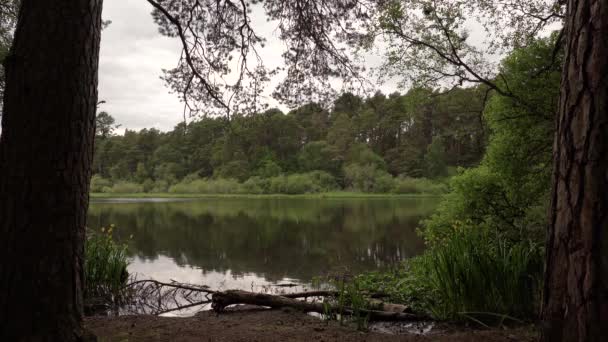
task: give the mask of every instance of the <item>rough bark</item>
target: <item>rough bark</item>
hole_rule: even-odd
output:
[[[6,84],[0,146],[0,341],[69,341],[82,340],[85,335],[82,328],[83,282],[83,248],[94,137],[102,0],[23,0],[12,49],[6,61]]]
[[[563,71],[558,121],[554,149],[554,167],[552,201],[547,246],[547,256],[542,315],[543,322],[542,341],[608,341],[608,239],[608,0],[569,0],[566,21],[567,40],[565,65]]]

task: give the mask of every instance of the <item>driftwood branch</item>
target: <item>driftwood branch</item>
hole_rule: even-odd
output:
[[[406,312],[385,311],[364,309],[354,310],[353,308],[345,307],[341,308],[336,305],[318,302],[306,302],[283,296],[249,292],[237,290],[229,290],[231,291],[217,292],[212,297],[212,309],[220,314],[227,306],[235,304],[245,304],[263,306],[274,308],[290,307],[303,312],[314,312],[324,314],[329,313],[354,314],[356,310],[360,314],[366,316],[371,320],[400,321],[414,321],[429,320],[430,318],[422,315],[418,315]],[[376,308],[383,307],[378,305]]]
[[[140,280],[129,283],[126,287],[133,291],[134,297],[130,306],[131,311],[158,315],[170,312],[178,311],[206,304],[211,304],[212,309],[219,313],[231,305],[243,304],[276,308],[289,307],[304,312],[313,312],[323,314],[359,315],[365,316],[370,320],[397,321],[413,321],[430,320],[428,316],[414,314],[408,306],[399,304],[386,303],[378,299],[382,294],[364,294],[368,299],[364,308],[357,309],[336,304],[334,300],[319,301],[318,298],[338,298],[342,293],[332,290],[321,290],[309,291],[286,294],[276,294],[258,293],[238,290],[218,291],[211,290],[209,287],[182,283],[174,281],[170,282],[162,282],[154,280]],[[306,301],[310,298],[315,300]]]

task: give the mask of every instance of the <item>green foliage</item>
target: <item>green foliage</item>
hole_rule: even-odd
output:
[[[432,301],[432,296],[429,285],[426,283],[424,278],[418,276],[418,270],[414,271],[412,269],[420,264],[417,258],[413,258],[399,266],[387,271],[379,271],[364,273],[356,276],[354,280],[362,292],[375,293],[381,293],[385,295],[385,301],[392,303],[402,303],[410,306],[414,312],[425,313],[428,309],[428,303]]]
[[[307,172],[315,170],[322,170],[334,174],[334,175],[338,173],[339,165],[338,159],[330,145],[328,145],[326,141],[314,141],[309,143],[308,143],[302,147],[298,156],[298,164],[301,171]]]
[[[344,168],[344,173],[347,187],[353,190],[363,192],[387,192],[391,190],[393,185],[392,178],[388,173],[372,164],[367,164],[363,165],[359,164],[350,164]]]
[[[416,277],[428,284],[430,296],[435,299],[428,301],[427,308],[433,316],[439,319],[461,320],[468,319],[484,322],[496,322],[497,318],[509,316],[521,319],[534,318],[537,313],[542,279],[542,253],[536,244],[524,241],[513,244],[475,227],[456,227],[456,232],[413,262],[417,265],[412,270]]]
[[[547,69],[547,61],[552,59],[555,36],[532,42],[527,48],[516,50],[502,62],[500,84],[513,92],[513,96],[492,95],[484,113],[491,132],[486,153],[480,165],[466,170],[460,169],[450,182],[450,190],[434,214],[422,223],[421,231],[428,248],[424,254],[409,261],[406,270],[394,273],[366,275],[362,277],[367,288],[385,288],[394,299],[415,305],[439,319],[458,320],[471,320],[480,324],[501,323],[506,320],[534,319],[538,312],[543,255],[542,240],[551,169],[551,150],[556,102],[559,94],[560,62]],[[445,148],[439,146],[445,142],[445,136],[429,144],[424,158],[427,175],[438,176],[447,173]],[[403,179],[402,185],[398,180],[395,189],[404,187],[408,193],[414,190],[410,186],[421,180]],[[428,104],[428,99],[424,97],[412,103],[417,106]]]
[[[448,189],[447,185],[443,183],[423,178],[399,177],[394,179],[394,185],[392,189],[392,193],[403,194],[429,194],[438,195],[446,193]]]
[[[344,182],[344,169],[354,164],[366,170],[352,169],[353,173],[370,174],[379,182],[356,181],[359,191],[386,191],[391,188],[391,177],[402,174],[414,177],[432,177],[427,171],[443,175],[443,166],[470,166],[478,162],[485,143],[483,126],[476,115],[468,114],[479,112],[484,93],[478,88],[459,88],[444,94],[428,89],[420,88],[403,95],[397,93],[387,96],[379,92],[367,99],[347,93],[336,100],[332,112],[314,103],[304,105],[286,114],[274,109],[245,116],[236,113],[229,122],[223,117],[208,117],[186,124],[180,123],[170,132],[161,132],[155,129],[143,129],[137,132],[126,129],[123,135],[114,134],[115,120],[107,113],[99,113],[93,168],[95,174],[116,182],[121,181],[145,183],[144,191],[155,191],[182,182],[187,175],[195,174],[197,178],[212,178],[235,179],[243,183],[254,175],[269,180],[274,177],[320,171],[328,172],[342,188],[353,185]],[[249,191],[268,191],[264,183]],[[433,136],[442,141],[441,146],[433,143]]]
[[[443,177],[447,175],[447,168],[445,152],[442,139],[439,137],[434,137],[431,144],[427,148],[427,152],[424,158],[426,169],[426,173],[430,178],[436,178]]]
[[[350,189],[362,192],[378,192],[376,193],[389,192],[393,187],[394,183],[393,178],[390,174],[386,172],[386,164],[382,158],[376,154],[364,144],[357,144],[350,148],[348,159],[348,163],[343,169],[346,186]]]
[[[122,294],[123,289],[128,279],[127,245],[117,243],[112,239],[114,224],[106,228],[101,228],[101,232],[94,232],[90,231],[85,242],[85,253],[84,272],[85,282],[84,295],[85,299],[91,299],[98,298],[108,302],[112,302],[118,299]]]
[[[189,193],[212,194],[232,194],[241,192],[241,187],[237,180],[231,179],[197,179],[190,181],[183,181],[172,186],[167,190],[171,193]]]
[[[425,236],[430,243],[450,234],[450,226],[462,221],[468,225],[490,228],[504,238],[514,241],[520,241],[526,238],[542,239],[545,224],[539,224],[544,216],[543,209],[547,204],[551,167],[551,150],[554,125],[553,118],[559,91],[560,73],[559,62],[551,69],[545,69],[546,63],[552,56],[555,37],[537,40],[526,49],[516,50],[502,62],[502,70],[512,92],[534,106],[524,105],[520,100],[509,97],[496,95],[492,97],[485,111],[485,116],[492,132],[486,154],[480,166],[463,172],[451,180],[451,193],[446,196],[435,214],[423,223]]]
[[[257,175],[261,177],[266,178],[272,177],[280,175],[282,171],[280,166],[275,162],[271,160],[265,160],[262,165],[257,171]]]
[[[96,192],[107,192],[104,190],[106,190],[112,187],[112,182],[109,180],[104,178],[100,175],[94,175],[91,180],[90,187],[90,191],[95,193]]]
[[[513,244],[475,227],[456,226],[452,235],[429,249],[422,255],[408,260],[402,267],[386,272],[376,272],[359,275],[356,280],[363,291],[385,293],[389,302],[411,304],[413,311],[426,313],[439,320],[470,320],[484,324],[501,324],[505,319],[526,320],[533,320],[538,311],[542,278],[542,249],[536,244],[529,241],[523,241]]]
[[[102,192],[117,193],[140,193],[144,192],[144,187],[143,185],[131,182],[121,181],[117,181],[113,186],[104,188]]]
[[[249,175],[249,167],[247,162],[243,160],[235,160],[227,163],[223,165],[215,171],[214,176],[221,178],[236,179],[240,181],[243,181],[247,179]]]
[[[321,171],[309,172],[311,173],[286,175],[270,178],[269,183],[268,193],[299,194],[312,193],[327,192],[332,191],[337,189],[335,179],[328,173]]]

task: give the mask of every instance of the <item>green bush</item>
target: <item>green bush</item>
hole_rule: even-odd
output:
[[[123,181],[118,181],[111,187],[106,187],[103,192],[116,193],[140,193],[144,192],[144,188],[143,185],[131,182]]]
[[[85,257],[84,268],[85,282],[84,295],[85,299],[101,299],[108,302],[113,302],[119,297],[128,279],[126,245],[119,244],[113,241],[112,236],[114,225],[107,228],[101,228],[101,232],[95,232],[89,231],[85,244]]]
[[[171,193],[186,193],[209,194],[233,194],[241,192],[241,185],[235,179],[197,179],[189,182],[180,182],[170,187],[168,191]]]
[[[347,187],[355,191],[366,192],[382,192],[381,187],[386,187],[388,177],[392,177],[387,172],[380,168],[375,164],[370,163],[368,164],[350,164],[343,168]]]
[[[103,178],[101,175],[94,175],[91,179],[90,191],[94,193],[105,192],[104,189],[108,187],[108,189],[112,187],[112,183],[111,180]]]
[[[148,178],[143,181],[142,185],[144,192],[148,193],[153,191],[155,187],[155,183],[152,179]]]
[[[283,175],[276,177],[269,178],[268,193],[295,194],[315,193],[331,191],[337,189],[335,178],[328,173],[323,171],[315,171],[307,173],[301,174]]]
[[[272,160],[265,160],[261,166],[256,171],[257,175],[263,178],[267,178],[277,176],[282,172],[281,168],[277,163]]]
[[[153,185],[153,187],[147,192],[154,193],[167,193],[170,185],[168,181],[164,180],[156,180]]]
[[[446,193],[449,190],[446,184],[436,181],[432,181],[428,179],[424,178],[398,177],[394,181],[394,185],[391,191],[398,194],[430,194],[437,195]]]
[[[243,193],[250,194],[263,194],[267,193],[270,185],[268,179],[262,178],[258,176],[254,176],[245,181],[242,185],[242,189]]]

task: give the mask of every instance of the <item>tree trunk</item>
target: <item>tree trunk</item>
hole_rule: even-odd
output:
[[[6,85],[0,142],[0,341],[74,341],[83,339],[82,319],[83,289],[83,248],[92,158],[97,94],[97,79],[101,21],[102,0],[23,0],[11,52],[6,61]]]
[[[550,224],[548,235],[546,268],[542,315],[543,322],[542,341],[608,341],[608,239],[608,0],[569,0],[566,21],[566,58],[562,78],[561,93],[554,151],[554,169]]]

